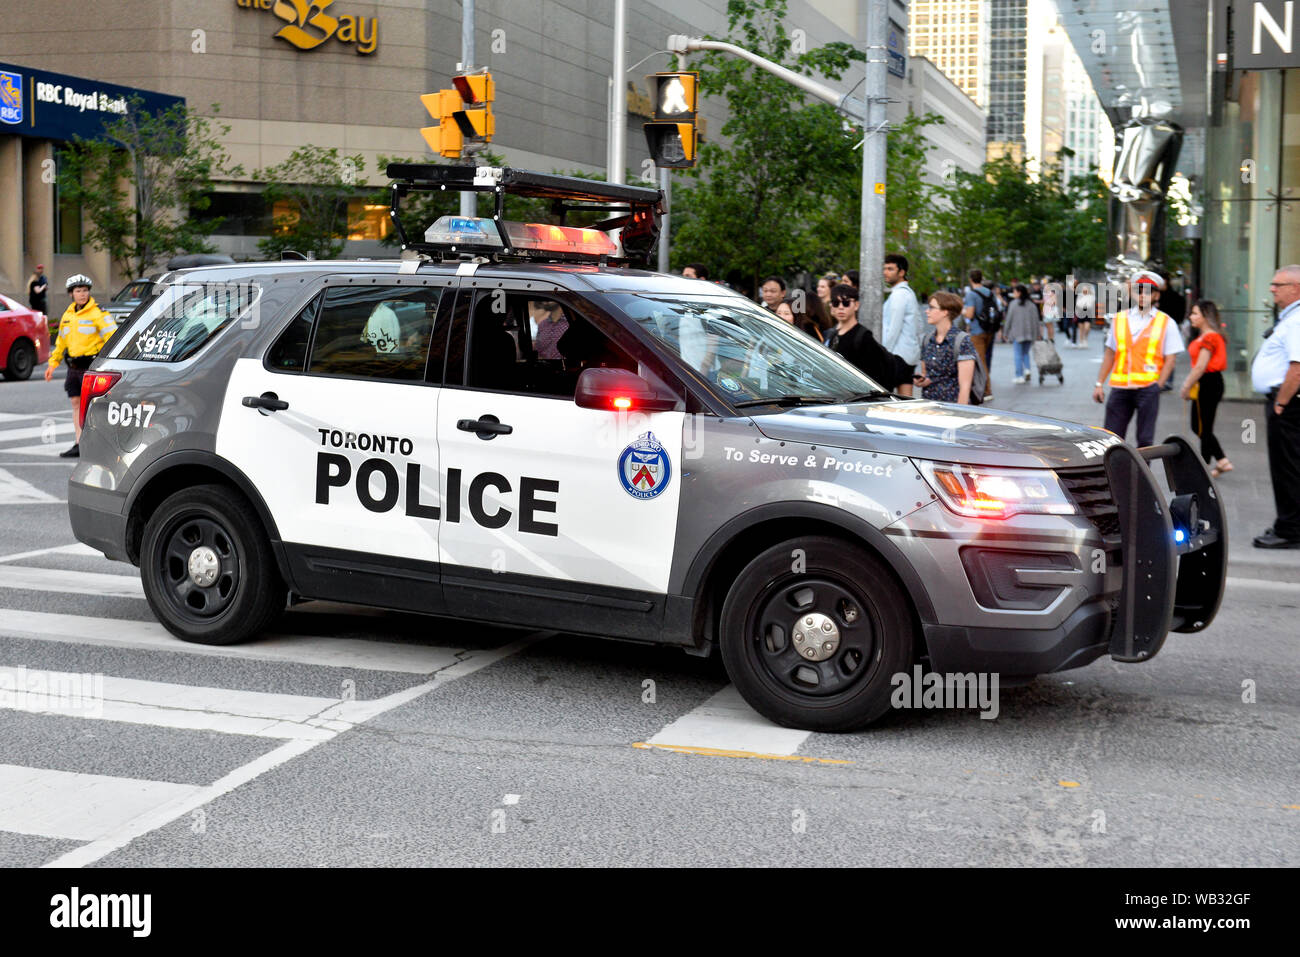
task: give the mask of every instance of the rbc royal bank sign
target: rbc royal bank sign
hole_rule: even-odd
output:
[[[184,103],[183,98],[84,78],[0,63],[0,132],[69,142],[75,137],[89,140],[103,137],[105,125],[127,114],[138,96],[139,107],[150,113],[162,112],[175,105]]]

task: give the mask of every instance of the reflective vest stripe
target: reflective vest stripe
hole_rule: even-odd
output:
[[[1127,312],[1123,310],[1116,314],[1116,354],[1115,365],[1110,378],[1110,385],[1118,387],[1145,387],[1157,382],[1161,371],[1166,324],[1170,318],[1158,309],[1152,320],[1135,340],[1131,340]]]

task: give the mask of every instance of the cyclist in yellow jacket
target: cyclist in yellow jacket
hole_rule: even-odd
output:
[[[50,357],[44,378],[50,382],[55,368],[67,357],[67,368],[65,391],[72,401],[76,442],[70,449],[60,454],[61,457],[79,458],[79,442],[82,429],[78,418],[83,374],[117,327],[109,313],[100,308],[91,296],[92,280],[84,274],[77,274],[68,278],[66,287],[73,297],[73,301],[61,318],[55,347]]]

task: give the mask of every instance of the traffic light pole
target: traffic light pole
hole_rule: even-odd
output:
[[[475,13],[474,0],[463,0],[462,37],[462,61],[459,72],[463,74],[472,72],[475,55]],[[477,215],[477,194],[473,192],[460,192],[460,215],[464,217],[473,217]]]
[[[885,112],[887,75],[886,68],[885,39],[887,19],[886,0],[870,0],[865,28],[867,63],[865,100],[846,94],[842,95],[826,85],[766,59],[734,44],[675,35],[668,37],[667,50],[679,54],[697,50],[725,52],[748,61],[809,94],[829,104],[864,128],[860,238],[860,298],[859,321],[879,337],[882,323],[882,294],[879,282],[870,278],[879,275],[884,256],[885,162]]]
[[[608,183],[623,184],[625,180],[626,154],[627,101],[626,64],[626,0],[614,0],[613,47],[613,68],[610,95],[609,136],[609,154],[607,158],[607,179]]]

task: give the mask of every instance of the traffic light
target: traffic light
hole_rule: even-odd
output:
[[[438,125],[421,128],[421,133],[432,151],[444,157],[459,158],[463,144],[463,136],[459,126],[452,118],[462,102],[459,93],[454,89],[444,89],[436,92],[421,95],[421,101],[431,116],[439,121]]]
[[[432,117],[438,120],[438,125],[421,128],[421,133],[433,152],[449,158],[459,158],[467,140],[491,141],[495,131],[495,121],[491,111],[491,102],[494,98],[494,82],[489,72],[461,75],[453,77],[453,88],[422,95],[421,101]]]
[[[491,109],[491,103],[494,98],[494,82],[489,72],[474,74],[460,75],[453,78],[453,84],[459,96],[460,106],[452,116],[465,139],[477,139],[490,142],[495,131],[495,121]]]
[[[695,164],[697,153],[697,134],[696,125],[698,73],[691,72],[653,74],[649,77],[654,103],[654,121],[645,124],[644,129],[650,154],[657,166],[665,168],[690,168]]]

